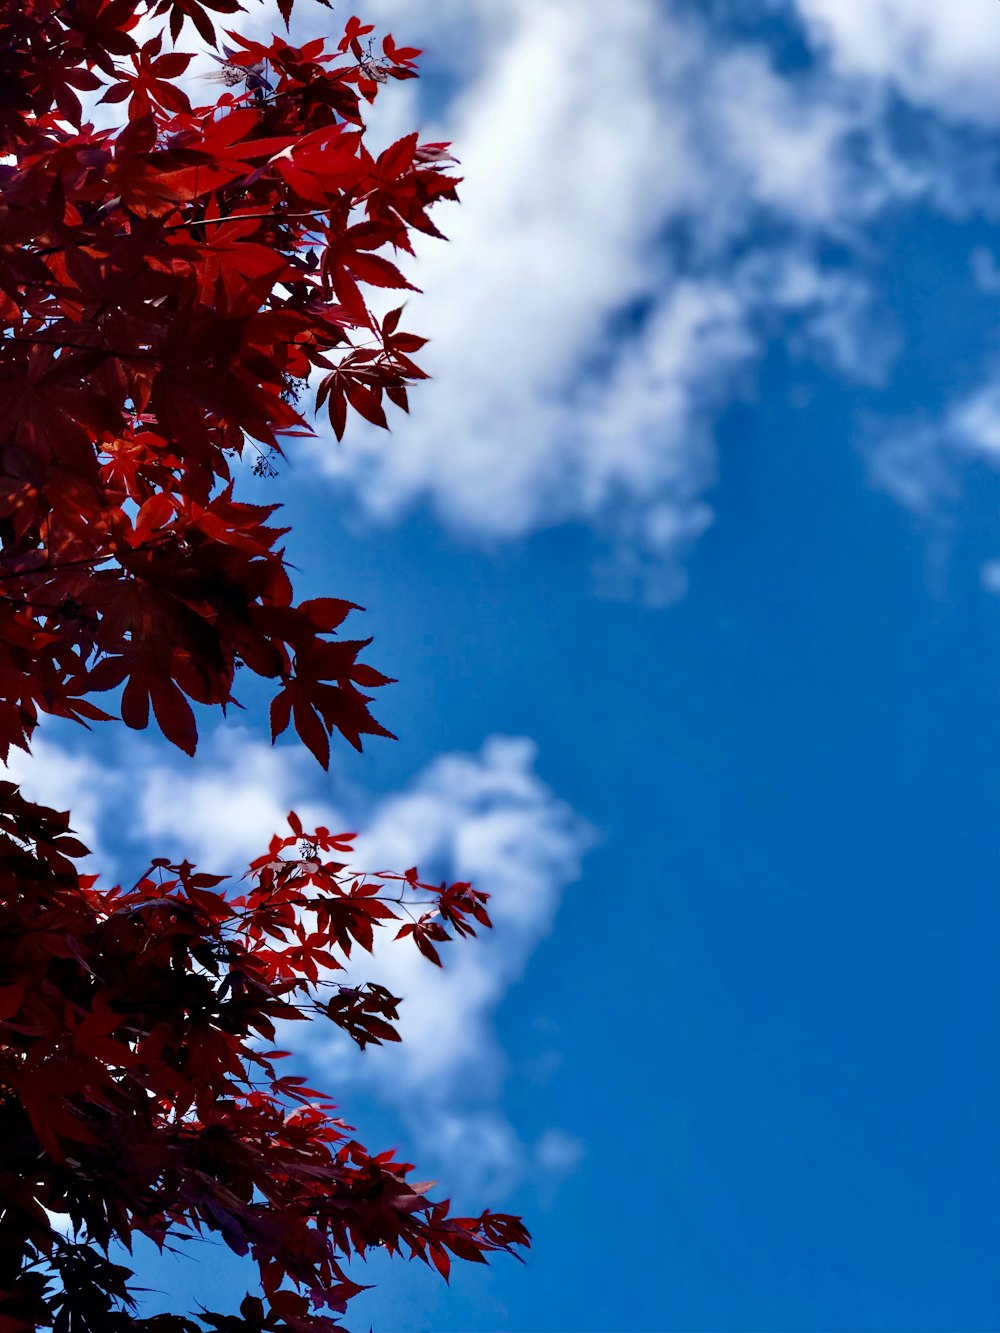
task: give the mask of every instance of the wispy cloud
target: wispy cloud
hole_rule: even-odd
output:
[[[950,505],[959,499],[970,468],[981,466],[1000,471],[1000,365],[995,360],[984,368],[977,383],[969,390],[956,394],[940,413],[917,420],[897,422],[874,421],[869,423],[867,454],[871,482],[913,513],[929,519],[941,518]]]
[[[389,522],[420,506],[462,537],[488,546],[566,523],[588,524],[607,549],[598,584],[604,591],[666,603],[685,593],[685,557],[713,520],[712,491],[724,463],[714,439],[720,414],[731,401],[754,390],[754,369],[772,346],[822,360],[849,388],[882,380],[904,338],[872,311],[892,309],[877,288],[878,249],[870,224],[903,207],[928,208],[956,220],[999,213],[1000,13],[989,0],[954,7],[929,0],[766,0],[740,5],[699,7],[676,0],[631,0],[585,7],[567,0],[448,3],[388,0],[379,14],[430,47],[439,72],[430,101],[409,88],[396,108],[433,113],[428,132],[455,140],[466,178],[462,206],[446,218],[451,245],[425,244],[414,274],[427,293],[413,301],[413,324],[432,335],[426,362],[435,379],[416,392],[413,419],[396,419],[390,440],[359,425],[340,449],[324,438],[313,454],[319,468],[374,518]],[[872,481],[918,511],[951,483],[951,456],[934,424],[917,432],[884,425],[871,468]],[[793,60],[753,32],[754,16],[787,19],[781,33],[801,38]],[[974,280],[989,286],[993,274],[982,251],[974,261]],[[954,420],[945,431],[956,437],[975,425]]]
[[[836,70],[845,76],[880,81],[917,106],[928,107],[951,118],[972,120],[991,127],[1000,124],[1000,91],[996,76],[1000,61],[1000,31],[995,4],[980,0],[964,4],[943,4],[936,0],[792,0],[816,46],[830,56]]]
[[[871,420],[867,426],[863,448],[870,484],[917,517],[934,523],[941,517],[943,508],[958,494],[957,460],[949,432],[936,423],[925,420],[902,422]]]
[[[470,880],[490,889],[495,930],[449,951],[444,969],[429,968],[408,941],[386,941],[370,967],[367,957],[358,959],[359,975],[380,981],[406,1000],[401,1010],[402,1047],[358,1050],[345,1039],[329,1042],[316,1055],[343,1076],[361,1081],[394,1106],[427,1150],[464,1162],[462,1184],[504,1187],[535,1158],[554,1163],[553,1153],[540,1142],[534,1150],[521,1144],[499,1110],[499,1096],[508,1062],[492,1024],[500,1003],[550,929],[565,886],[578,877],[582,855],[594,837],[587,825],[534,774],[535,748],[528,740],[496,737],[477,754],[438,757],[405,791],[381,801],[358,843],[358,862],[373,869],[417,864],[437,878]]]
[[[511,1],[486,11],[475,4],[452,32],[437,6],[406,4],[405,29],[419,40],[424,31],[456,83],[435,131],[455,139],[464,170],[463,205],[444,220],[452,243],[425,245],[415,275],[428,294],[415,300],[414,324],[432,336],[425,361],[435,380],[419,388],[413,419],[396,422],[391,440],[357,428],[342,449],[324,440],[314,455],[326,475],[358,496],[370,514],[390,521],[417,504],[428,504],[443,523],[482,543],[521,538],[544,527],[571,522],[590,523],[612,549],[622,591],[636,583],[654,600],[666,601],[683,591],[683,555],[712,518],[708,496],[717,468],[712,426],[720,408],[741,389],[775,322],[814,319],[824,347],[848,348],[865,304],[863,279],[824,269],[817,257],[819,238],[844,239],[876,202],[873,183],[861,179],[851,147],[861,114],[856,102],[832,95],[826,83],[780,76],[763,47],[719,42],[701,25],[649,0],[586,6],[555,0],[528,5]],[[803,277],[797,287],[752,281],[762,262]],[[840,355],[845,374],[858,367]]]
[[[70,749],[39,735],[34,741],[31,755],[17,749],[11,749],[7,766],[9,777],[20,784],[28,797],[52,809],[71,812],[73,829],[92,851],[87,868],[115,874],[117,859],[104,837],[105,828],[114,824],[126,786],[122,774],[90,755],[74,748]]]
[[[877,382],[894,358],[897,337],[871,313],[885,303],[872,285],[869,223],[893,207],[928,206],[955,217],[999,213],[1000,17],[992,0],[950,6],[925,0],[733,0],[740,36],[724,23],[725,0],[703,8],[678,0],[630,0],[584,6],[573,0],[381,0],[376,19],[426,48],[435,78],[388,88],[372,112],[372,135],[384,143],[423,121],[424,136],[453,138],[463,163],[463,204],[441,219],[452,243],[425,242],[412,275],[427,294],[412,299],[412,324],[432,337],[424,357],[434,379],[416,392],[412,419],[395,414],[391,438],[355,421],[344,447],[325,437],[309,453],[315,468],[370,518],[388,523],[421,506],[464,539],[490,546],[563,524],[589,525],[607,552],[597,565],[601,591],[666,603],[685,593],[687,554],[713,521],[712,490],[723,467],[714,438],[721,411],[753,388],[754,368],[774,344],[821,359],[849,384]],[[912,508],[929,502],[929,472],[944,473],[936,434],[886,431],[871,476]],[[785,60],[752,33],[754,16],[777,14],[801,34],[805,58]],[[260,34],[281,25],[268,5],[247,18]],[[984,250],[974,260],[975,280],[988,287],[994,276]],[[310,14],[297,11],[296,32],[313,32]]]

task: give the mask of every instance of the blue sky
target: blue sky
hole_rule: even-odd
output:
[[[84,737],[51,727],[23,776],[41,796],[70,805],[104,862],[127,872],[147,849],[184,851],[211,869],[238,869],[290,806],[360,826],[369,860],[471,876],[496,895],[496,937],[454,953],[444,978],[389,953],[373,964],[407,995],[407,1047],[358,1055],[314,1032],[303,1055],[371,1143],[397,1144],[463,1206],[521,1210],[537,1236],[530,1262],[456,1273],[450,1289],[417,1267],[374,1265],[380,1287],[357,1303],[352,1326],[404,1331],[986,1331],[1000,1326],[998,1105],[1000,769],[1000,257],[1000,5],[984,0],[763,0],[693,5],[667,0],[373,0],[363,12],[427,50],[425,81],[394,89],[371,127],[384,140],[417,124],[455,139],[467,179],[448,245],[424,247],[410,323],[433,336],[426,361],[435,374],[389,437],[357,428],[340,449],[323,437],[260,493],[287,503],[303,594],[328,591],[364,603],[374,662],[397,677],[378,714],[401,738],[340,759],[327,779],[292,747],[268,748],[259,708],[209,738],[193,765],[148,738]],[[141,1263],[150,1286],[219,1306],[247,1276],[215,1246],[193,1262]]]

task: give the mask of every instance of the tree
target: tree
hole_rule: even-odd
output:
[[[155,722],[168,740],[193,755],[198,738],[193,704],[226,710],[240,669],[273,682],[272,736],[291,726],[324,767],[334,731],[360,749],[363,735],[389,735],[371,715],[369,691],[388,679],[360,658],[369,641],[337,637],[354,605],[330,596],[295,602],[274,507],[245,503],[233,493],[239,459],[268,472],[288,441],[310,430],[297,402],[312,375],[338,438],[350,411],[383,426],[387,402],[405,410],[422,340],[401,328],[401,308],[376,319],[365,291],[409,286],[386,251],[410,251],[412,230],[438,235],[428,209],[456,193],[446,146],[407,136],[374,158],[365,147],[363,111],[389,80],[412,78],[417,53],[351,17],[338,44],[218,39],[213,15],[237,12],[235,0],[3,0],[0,26],[0,755],[29,744],[42,713],[90,724],[112,719],[92,698],[103,691],[133,729]],[[391,1153],[368,1153],[325,1096],[281,1071],[284,1053],[267,1049],[277,1019],[322,1016],[362,1044],[395,1041],[398,999],[377,985],[336,985],[341,961],[388,923],[436,964],[441,942],[489,925],[485,894],[464,883],[427,885],[414,870],[371,877],[350,871],[351,835],[303,829],[295,814],[238,885],[160,857],[129,887],[105,887],[74,864],[87,851],[70,831],[70,816],[29,802],[12,782],[0,786],[0,1333],[23,1329],[332,1330],[358,1287],[346,1264],[375,1246],[425,1259],[447,1277],[451,1255],[474,1261],[528,1242],[519,1219],[498,1214],[453,1218]],[[142,1234],[162,1246],[207,1230],[257,1263],[265,1299],[248,1296],[238,1313],[136,1317],[127,1268],[108,1257],[109,1245]],[[213,107],[193,107],[180,82],[193,56],[169,47],[188,25],[213,52],[223,90]],[[93,128],[79,95],[122,110],[118,129]],[[278,0],[287,27],[293,0]],[[67,1214],[75,1234],[52,1224]]]

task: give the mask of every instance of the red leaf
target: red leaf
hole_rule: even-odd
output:
[[[351,406],[361,415],[373,424],[388,430],[387,421],[378,394],[357,382],[348,382],[345,389],[347,399]]]
[[[328,633],[337,628],[352,610],[363,610],[356,603],[329,597],[319,597],[302,602],[300,609],[309,617],[316,629],[324,633]]]
[[[289,724],[291,715],[292,698],[290,690],[286,688],[273,698],[270,708],[270,714],[272,743],[286,730]]]
[[[137,670],[130,677],[123,692],[121,703],[121,713],[123,721],[132,729],[140,730],[148,727],[149,713],[149,691],[143,678]]]
[[[186,698],[173,681],[162,677],[150,681],[149,691],[155,717],[165,737],[189,755],[194,755],[197,745],[197,728],[193,712]]]
[[[292,714],[296,731],[302,741],[310,750],[324,769],[329,768],[329,741],[327,732],[319,715],[309,704],[296,699],[292,706]]]
[[[448,1281],[450,1272],[451,1264],[450,1258],[445,1249],[441,1246],[432,1243],[430,1247],[430,1253],[431,1259],[436,1269],[446,1281]]]

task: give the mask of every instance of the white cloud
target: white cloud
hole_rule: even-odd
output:
[[[495,1012],[551,927],[564,888],[578,876],[582,856],[594,838],[590,829],[535,773],[536,746],[526,739],[493,737],[476,753],[438,756],[404,791],[365,801],[369,809],[351,863],[368,872],[417,866],[428,879],[469,879],[492,894],[490,909],[496,928],[479,938],[443,946],[443,970],[423,959],[410,941],[394,942],[387,930],[373,958],[361,952],[343,977],[381,981],[405,1000],[401,1010],[402,1045],[362,1051],[318,1024],[291,1033],[295,1048],[307,1053],[329,1085],[361,1084],[399,1113],[419,1147],[447,1168],[450,1181],[471,1191],[484,1184],[502,1190],[530,1165],[560,1173],[571,1166],[571,1141],[553,1128],[536,1146],[522,1144],[499,1104],[507,1060],[494,1031]],[[33,757],[15,760],[14,774],[34,798],[73,810],[75,827],[132,869],[142,869],[152,855],[186,856],[207,870],[238,874],[295,808],[305,823],[344,828],[354,821],[331,805],[306,758],[295,748],[273,748],[240,728],[227,727],[207,739],[196,763],[154,750],[141,738],[124,738],[115,763],[101,763],[53,742],[40,742]],[[360,807],[359,793],[351,792],[345,804]]]
[[[984,563],[980,571],[982,586],[988,592],[1000,596],[1000,561],[996,560]]]
[[[185,856],[213,873],[232,873],[265,850],[272,832],[286,830],[286,816],[293,807],[305,822],[323,823],[331,812],[315,799],[309,756],[295,746],[270,747],[239,727],[220,727],[202,743],[196,762],[187,761],[179,755],[166,763],[160,750],[149,749],[144,760],[135,763],[129,781],[135,826],[132,838],[157,854]]]
[[[961,447],[984,458],[995,466],[1000,466],[1000,374],[988,377],[972,392],[953,405],[943,426],[943,431]]]
[[[974,281],[979,290],[992,295],[1000,292],[1000,268],[992,251],[982,245],[973,249],[969,257],[970,267]]]
[[[322,1056],[339,1076],[360,1080],[395,1107],[427,1151],[449,1162],[449,1179],[462,1162],[462,1186],[470,1192],[503,1188],[525,1169],[530,1155],[496,1105],[508,1061],[492,1029],[496,1010],[551,927],[563,888],[578,876],[582,856],[594,835],[534,774],[535,747],[527,740],[495,737],[476,755],[448,755],[435,760],[406,791],[381,802],[358,843],[357,863],[373,869],[416,864],[437,878],[470,880],[490,890],[494,932],[445,948],[443,969],[430,968],[408,940],[383,942],[373,961],[364,956],[357,961],[358,976],[378,981],[406,999],[401,1009],[402,1046],[358,1050],[345,1039],[328,1041]]]
[[[995,0],[872,0],[793,0],[815,44],[828,51],[835,68],[843,74],[883,81],[909,101],[953,118],[966,119],[992,126],[1000,123],[1000,86],[996,77],[1000,62],[1000,24]]]
[[[576,1169],[582,1159],[583,1145],[574,1137],[558,1129],[552,1129],[544,1132],[536,1146],[536,1161],[541,1168],[549,1173],[567,1174]]]
[[[714,432],[721,411],[751,383],[752,371],[769,344],[824,358],[849,382],[878,380],[893,355],[893,338],[873,331],[870,311],[878,305],[865,279],[866,224],[888,206],[923,203],[955,217],[998,208],[996,145],[979,132],[1000,126],[1000,13],[994,0],[764,0],[755,8],[797,17],[818,61],[791,68],[777,66],[764,43],[727,36],[722,23],[677,0],[630,0],[582,6],[577,0],[383,0],[367,17],[426,48],[438,75],[428,94],[410,82],[387,89],[371,114],[373,139],[382,144],[422,121],[425,138],[454,138],[464,171],[463,204],[440,219],[452,243],[424,242],[413,276],[427,293],[411,301],[412,325],[432,338],[424,359],[435,380],[415,390],[412,419],[395,416],[391,438],[355,420],[343,448],[324,438],[311,454],[317,466],[369,516],[390,523],[420,505],[466,539],[490,546],[568,522],[590,525],[611,556],[597,566],[604,590],[668,603],[686,590],[685,557],[713,519],[711,492],[720,470]],[[921,441],[893,436],[872,464],[875,481],[917,506],[940,459]],[[904,142],[892,129],[891,92],[921,111]],[[975,280],[988,288],[995,276],[983,251],[973,258]],[[855,259],[850,268],[821,259],[832,240]],[[247,21],[260,33],[281,25],[267,6]],[[316,24],[306,11],[296,11],[296,34],[311,35]],[[210,86],[191,80],[201,99]]]
[[[106,872],[115,862],[108,848],[102,827],[111,812],[119,812],[126,793],[122,775],[87,754],[67,749],[43,737],[37,737],[33,743],[31,755],[12,747],[6,768],[11,779],[19,783],[28,798],[52,809],[71,812],[71,827],[92,853],[86,865]]]
[[[368,513],[388,521],[421,502],[465,536],[490,544],[567,522],[591,523],[615,552],[617,583],[640,582],[653,600],[666,601],[683,590],[683,557],[712,517],[706,494],[715,479],[714,416],[741,387],[763,344],[760,325],[772,315],[823,305],[827,327],[818,338],[848,346],[864,284],[823,273],[814,256],[818,236],[844,237],[875,206],[877,191],[860,179],[849,148],[860,122],[856,101],[832,96],[826,84],[783,78],[760,46],[729,47],[654,0],[587,6],[556,0],[529,5],[512,0],[494,7],[470,6],[459,43],[436,7],[407,3],[405,32],[438,39],[460,87],[434,133],[454,138],[464,171],[463,204],[444,219],[451,243],[425,245],[414,275],[427,294],[414,300],[412,324],[432,337],[424,361],[435,379],[414,392],[413,418],[395,421],[392,438],[356,426],[341,449],[324,440],[314,455],[327,475],[359,496]],[[748,279],[758,255],[746,240],[762,219],[791,237],[789,253],[814,289],[801,299]]]
[[[1000,472],[1000,364],[987,369],[973,388],[957,396],[934,418],[908,422],[869,422],[866,452],[870,481],[916,515],[940,522],[949,506],[959,499],[968,469],[980,463]],[[988,565],[983,572],[984,587],[993,588],[995,570]]]
[[[858,104],[829,85],[811,86],[780,76],[757,47],[735,49],[714,59],[704,56],[707,81],[704,103],[699,104],[699,118],[708,125],[716,141],[710,169],[717,189],[722,176],[739,175],[746,198],[784,218],[824,231],[848,224],[856,215],[858,178],[844,152],[845,141],[859,123]]]
[[[454,85],[434,134],[454,138],[467,177],[463,205],[446,221],[454,242],[426,249],[415,275],[427,294],[413,301],[413,324],[433,337],[426,360],[436,379],[414,393],[414,418],[395,422],[391,440],[360,426],[340,450],[322,442],[320,466],[377,518],[390,522],[419,504],[466,538],[490,545],[563,523],[587,523],[611,552],[597,567],[604,591],[667,603],[684,593],[686,555],[713,520],[711,493],[722,466],[715,442],[716,422],[728,403],[753,387],[753,369],[768,346],[823,359],[848,383],[881,383],[901,339],[871,312],[892,307],[870,288],[871,221],[891,210],[925,206],[957,221],[1000,211],[995,130],[1000,126],[1000,13],[994,0],[766,0],[734,10],[797,16],[815,60],[778,66],[764,43],[732,36],[719,16],[666,0],[583,6],[568,0],[471,0],[464,4],[387,0],[380,13],[430,47]],[[925,516],[957,491],[956,460],[1000,449],[994,398],[986,388],[937,422],[883,426],[868,452],[872,483]],[[981,250],[972,257],[972,278],[987,291],[996,286],[995,264]],[[912,110],[899,119],[896,96]]]
[[[869,422],[864,452],[870,485],[889,496],[899,505],[918,517],[933,519],[940,513],[942,505],[954,496],[956,483],[954,463],[939,426],[925,422],[896,423]]]

